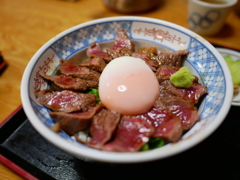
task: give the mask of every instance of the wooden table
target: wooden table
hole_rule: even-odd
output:
[[[71,27],[81,23],[100,18],[116,16],[121,16],[122,14],[107,9],[103,4],[101,0],[83,0],[75,1],[53,0],[20,0],[0,0],[0,50],[8,64],[8,67],[0,77],[0,123],[13,111],[21,104],[20,93],[20,89],[21,79],[25,68],[31,58],[38,49],[47,41],[57,34]],[[147,13],[135,14],[133,15],[156,18],[172,22],[187,28],[187,0],[164,0],[156,10]],[[219,34],[211,37],[203,37],[212,43],[237,49],[240,49],[240,18],[234,10],[229,16],[223,29]],[[22,179],[21,177],[0,163],[0,179]]]

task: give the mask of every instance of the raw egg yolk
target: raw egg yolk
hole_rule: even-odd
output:
[[[100,77],[99,82],[99,94],[101,101],[107,109],[115,111],[124,115],[137,115],[146,112],[151,109],[154,104],[160,93],[158,80],[153,72],[147,64],[142,59],[126,56],[120,57],[113,60],[106,66]]]

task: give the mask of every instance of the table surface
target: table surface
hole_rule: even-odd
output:
[[[57,34],[73,26],[95,19],[115,16],[132,15],[156,18],[168,21],[182,26],[187,28],[187,0],[163,0],[158,8],[149,12],[138,14],[122,14],[109,10],[103,5],[102,0],[82,0],[76,1],[54,0],[20,0],[0,0],[0,22],[1,26],[0,31],[0,50],[8,65],[7,69],[0,75],[0,123],[20,105],[21,105],[20,90],[21,79],[25,68],[33,55],[41,46]],[[232,11],[229,15],[223,28],[217,35],[209,37],[203,36],[206,40],[212,43],[236,49],[240,49],[240,16],[237,15],[236,11]],[[13,180],[22,178],[0,163],[0,179],[9,179]]]

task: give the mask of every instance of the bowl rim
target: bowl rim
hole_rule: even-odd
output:
[[[226,68],[227,65],[223,58],[217,50],[207,41],[203,38],[197,34],[183,27],[173,23],[158,19],[145,17],[131,16],[118,16],[112,17],[98,19],[86,22],[72,27],[58,34],[44,44],[33,56],[27,66],[22,77],[21,88],[21,97],[23,108],[30,122],[33,126],[43,137],[56,146],[61,149],[81,159],[93,161],[112,163],[137,163],[150,161],[162,159],[175,155],[187,150],[196,145],[205,139],[211,134],[218,128],[225,118],[231,106],[232,94],[228,92],[233,92],[233,85],[230,84],[231,77],[230,72],[228,68]],[[67,140],[62,138],[52,131],[41,122],[38,118],[31,106],[29,95],[29,81],[32,70],[39,57],[48,47],[59,39],[71,32],[86,26],[111,21],[119,21],[117,20],[138,21],[147,21],[152,23],[161,24],[178,29],[185,33],[202,40],[209,50],[215,54],[221,65],[227,80],[226,83],[226,93],[224,99],[225,104],[221,108],[215,118],[219,120],[212,122],[211,126],[208,126],[199,133],[196,134],[187,141],[182,142],[181,145],[177,143],[172,146],[178,146],[177,150],[174,148],[170,148],[167,145],[161,148],[165,148],[169,151],[166,151],[159,153],[157,148],[151,151],[131,153],[126,153],[106,152],[98,150],[91,150],[83,148],[79,152],[79,147],[73,143],[74,144],[70,144]],[[67,148],[70,146],[72,148]]]

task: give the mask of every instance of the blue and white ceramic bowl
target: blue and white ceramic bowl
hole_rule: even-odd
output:
[[[233,88],[231,76],[226,63],[221,55],[213,46],[200,36],[187,29],[172,23],[156,19],[140,17],[133,17],[125,16],[123,17],[116,17],[100,19],[84,23],[73,27],[57,35],[41,47],[32,58],[25,70],[22,80],[21,91],[22,104],[26,114],[34,128],[45,138],[53,144],[63,150],[77,157],[87,160],[114,163],[132,163],[143,162],[165,158],[176,154],[186,150],[201,142],[217,129],[224,119],[228,112],[231,105]],[[194,127],[183,136],[179,142],[166,145],[160,148],[148,151],[131,153],[126,153],[106,152],[90,148],[78,142],[63,132],[58,134],[53,132],[50,127],[55,123],[50,117],[48,109],[38,104],[34,95],[34,90],[47,88],[47,84],[41,80],[38,72],[43,69],[49,74],[54,74],[61,58],[68,59],[77,56],[78,52],[85,50],[93,41],[102,44],[113,41],[116,33],[120,27],[125,29],[131,39],[142,44],[150,43],[168,48],[172,51],[176,51],[182,49],[189,49],[190,53],[183,65],[190,68],[194,75],[198,76],[202,84],[208,87],[209,92],[202,102],[198,111],[200,115],[201,119]]]

